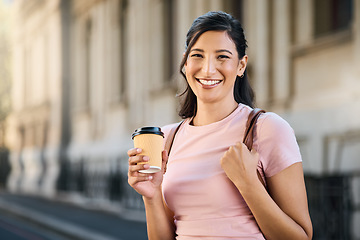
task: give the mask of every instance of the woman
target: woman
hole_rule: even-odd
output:
[[[140,162],[148,161],[148,157],[138,155],[142,149],[132,149],[128,151],[129,159],[128,183],[143,197],[145,206],[149,239],[308,239],[312,239],[312,227],[309,215],[300,153],[291,127],[281,118],[273,113],[262,114],[257,122],[256,134],[252,151],[248,151],[247,147],[241,143],[244,135],[246,121],[253,105],[253,93],[246,77],[246,68],[248,57],[245,53],[246,41],[240,23],[228,14],[221,12],[209,12],[195,20],[187,35],[186,48],[181,66],[181,71],[188,85],[179,115],[185,120],[176,134],[169,159],[166,151],[163,152],[163,164],[167,164],[167,171],[150,174],[138,173],[142,169],[148,169],[149,165],[136,165]],[[257,175],[257,169],[264,173],[265,189]],[[166,138],[173,125],[162,127]]]

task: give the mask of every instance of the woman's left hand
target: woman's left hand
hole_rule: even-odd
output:
[[[230,180],[235,184],[240,191],[246,187],[251,185],[251,184],[259,182],[257,174],[257,166],[259,159],[258,153],[254,149],[250,152],[245,144],[239,142],[235,145],[230,147],[224,154],[220,162],[221,166]]]

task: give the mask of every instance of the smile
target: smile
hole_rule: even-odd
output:
[[[220,83],[222,80],[209,80],[197,79],[197,78],[195,79],[203,85],[208,86],[214,86]]]

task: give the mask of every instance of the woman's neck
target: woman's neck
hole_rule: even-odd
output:
[[[235,100],[231,103],[212,103],[210,104],[198,102],[197,105],[197,112],[195,117],[193,118],[192,123],[195,126],[201,126],[210,124],[221,120],[225,118],[231,114],[238,106],[238,104]]]

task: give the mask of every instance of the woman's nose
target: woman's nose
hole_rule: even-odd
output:
[[[216,71],[216,64],[214,60],[210,59],[206,59],[203,64],[203,65],[202,69],[204,73],[209,74],[215,73]]]

